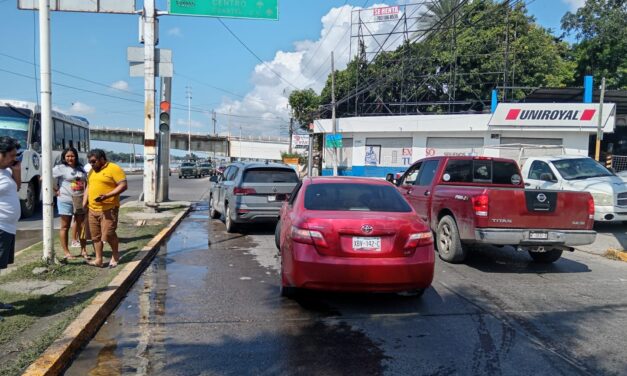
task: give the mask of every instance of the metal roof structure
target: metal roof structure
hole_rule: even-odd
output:
[[[537,103],[579,103],[583,102],[583,98],[584,92],[583,88],[538,88],[528,94],[522,102]],[[627,90],[606,90],[604,96],[604,103],[616,103],[616,115],[627,115]],[[598,103],[600,98],[600,90],[594,90],[592,102]]]

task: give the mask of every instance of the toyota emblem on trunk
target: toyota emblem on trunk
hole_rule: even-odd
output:
[[[362,226],[361,229],[365,234],[369,234],[373,232],[373,227],[370,225],[366,224]]]
[[[541,193],[537,195],[537,199],[540,203],[544,203],[547,199],[546,195],[542,193]]]

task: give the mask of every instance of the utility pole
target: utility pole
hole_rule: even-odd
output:
[[[213,133],[214,137],[217,137],[216,129],[216,125],[217,121],[216,118],[216,114],[215,110],[212,110],[212,117],[213,129]],[[214,142],[213,151],[213,158],[215,164],[216,152],[216,146]]]
[[[293,128],[293,119],[294,118],[290,117],[289,130],[288,129],[289,141],[289,146],[288,151],[290,155],[292,152],[292,146]]]
[[[335,79],[334,58],[334,54],[332,50],[331,54],[331,58],[332,90],[332,120],[333,134],[335,138],[337,132],[336,111],[335,86]],[[338,163],[337,148],[334,143],[332,150],[333,150],[333,156],[332,160],[333,166],[333,176],[338,176]]]
[[[240,132],[239,149],[239,159],[242,160],[242,127],[241,125],[239,126]]]
[[[602,115],[604,98],[605,86],[605,77],[603,77],[602,80],[601,88],[599,105],[598,122],[596,139],[595,156],[596,161],[600,161],[600,154],[601,142],[603,138],[602,120],[603,121]]]
[[[156,206],[156,190],[157,180],[156,161],[155,102],[155,47],[156,21],[155,0],[144,0],[143,24],[144,38],[144,79],[145,91],[144,138],[144,201],[147,206]]]
[[[230,163],[231,159],[231,131],[230,133],[231,125],[231,108],[229,108],[229,110],[227,122],[227,154],[228,160]]]
[[[191,160],[192,153],[191,155],[191,101],[192,97],[191,92],[191,87],[187,86],[189,87],[186,87],[186,94],[188,101],[188,154]]]
[[[54,216],[52,183],[53,185],[52,168],[52,122],[51,107],[52,109],[51,74],[50,35],[50,15],[49,0],[39,0],[39,22],[40,52],[41,108],[42,150],[42,179],[43,197],[43,260],[48,264],[52,264],[56,262],[53,244],[53,220]]]

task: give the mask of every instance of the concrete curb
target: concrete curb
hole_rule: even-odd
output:
[[[181,221],[191,211],[191,205],[185,210],[176,216],[167,227],[160,231],[120,273],[110,282],[105,291],[98,294],[93,300],[67,328],[60,337],[52,343],[40,357],[27,368],[23,374],[28,376],[41,375],[59,375],[65,368],[77,351],[82,348],[85,343],[91,339],[109,315],[116,307],[136,280],[150,263],[158,251],[160,243],[171,234]]]

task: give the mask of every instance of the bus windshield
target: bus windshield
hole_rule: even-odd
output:
[[[0,107],[0,136],[8,136],[17,139],[22,149],[26,149],[28,146],[27,140],[29,124],[31,113],[29,110],[19,109],[15,109],[8,107]]]

